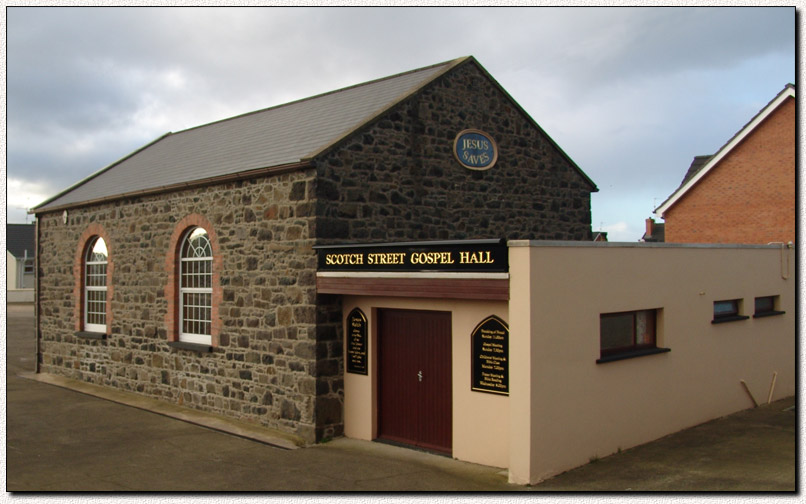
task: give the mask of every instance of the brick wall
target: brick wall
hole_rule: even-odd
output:
[[[738,243],[761,244],[795,241],[796,224],[795,163],[795,99],[789,98],[735,148],[714,168],[664,214],[666,241],[682,243]]]

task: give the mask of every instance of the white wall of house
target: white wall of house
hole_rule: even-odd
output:
[[[510,241],[509,246],[509,301],[351,295],[343,296],[344,315],[358,307],[366,314],[368,327],[368,375],[344,373],[345,435],[370,440],[378,437],[378,338],[375,312],[379,309],[435,310],[451,313],[452,341],[452,457],[507,469],[512,483],[532,484],[599,458],[728,414],[795,394],[795,250],[773,246],[704,245]],[[498,315],[509,324],[508,350],[509,396],[498,396],[471,390],[471,332],[489,314]],[[602,315],[649,310],[657,316],[652,348],[620,350],[618,354],[602,356]],[[714,324],[715,301],[737,300],[739,316]],[[756,297],[774,297],[774,311],[755,317]]]
[[[6,284],[7,288],[7,303],[33,303],[34,299],[34,287],[33,289],[34,278],[34,274],[25,274],[24,269],[24,260],[15,258],[7,249],[6,267],[7,266]]]

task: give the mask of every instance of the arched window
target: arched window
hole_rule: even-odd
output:
[[[212,339],[213,252],[208,234],[204,228],[193,227],[186,232],[180,248],[179,265],[179,340],[185,342],[211,345]]]
[[[84,259],[84,331],[92,332],[105,333],[107,329],[107,277],[108,253],[105,241],[102,237],[98,236],[91,240],[87,247]]]

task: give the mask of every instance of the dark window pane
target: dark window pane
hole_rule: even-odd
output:
[[[603,315],[600,319],[600,341],[602,350],[606,350],[632,346],[634,330],[633,324],[634,318],[632,313],[626,313],[615,315]]]
[[[714,316],[715,318],[731,316],[738,315],[738,302],[735,300],[731,300],[727,301],[714,301]]]
[[[774,311],[774,297],[769,296],[767,297],[763,297],[755,298],[755,312],[756,314]]]

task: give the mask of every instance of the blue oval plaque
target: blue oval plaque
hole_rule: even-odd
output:
[[[498,154],[497,145],[491,136],[479,130],[471,129],[460,131],[454,142],[454,154],[459,162],[468,169],[479,170],[485,170],[491,168],[497,160]]]

